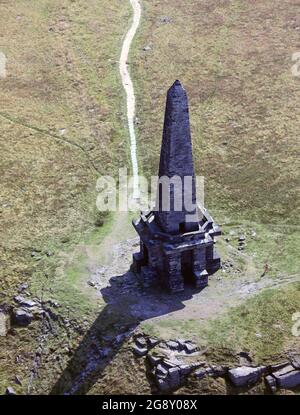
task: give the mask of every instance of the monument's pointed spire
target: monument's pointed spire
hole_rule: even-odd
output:
[[[168,91],[160,159],[159,178],[156,206],[153,211],[142,212],[139,220],[132,222],[140,237],[140,252],[133,254],[133,270],[140,275],[145,287],[166,285],[172,293],[183,291],[186,282],[195,284],[197,288],[201,289],[208,284],[208,275],[220,269],[220,258],[214,248],[214,237],[220,235],[220,231],[206,210],[196,206],[195,178],[194,173],[187,93],[177,79]]]
[[[169,177],[176,175],[182,176],[187,175],[193,176],[194,174],[190,128],[188,101],[187,95],[179,80],[176,80],[170,88],[167,93],[163,134],[160,161],[159,176],[165,175]]]
[[[174,202],[176,197],[179,198],[178,194],[174,196],[173,192],[170,192],[170,202],[171,212],[162,212],[162,200],[163,196],[162,192],[166,192],[166,189],[159,189],[158,202],[159,200],[159,212],[158,214],[161,225],[166,231],[176,232],[184,221],[187,211],[184,205],[184,190],[188,190],[188,194],[191,204],[196,202],[194,167],[193,163],[191,137],[187,94],[179,80],[176,80],[167,92],[163,133],[159,170],[159,177],[166,176],[170,178],[176,176],[181,178],[182,184],[182,212],[174,211]],[[192,183],[189,190],[185,187],[184,183],[185,177],[190,177]],[[186,225],[187,230],[193,228],[193,226]]]

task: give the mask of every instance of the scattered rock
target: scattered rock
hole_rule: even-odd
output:
[[[32,321],[33,319],[33,315],[30,313],[29,313],[22,309],[18,309],[14,311],[13,316],[14,323],[20,326],[25,326],[29,325]]]
[[[293,355],[290,357],[290,361],[292,365],[295,369],[300,370],[300,355]]]
[[[186,352],[190,354],[196,352],[198,349],[199,348],[195,345],[191,343],[187,342],[184,345],[184,350],[185,348]]]
[[[158,19],[160,23],[166,24],[171,23],[172,23],[172,18],[167,16],[163,16]]]
[[[21,292],[28,289],[29,285],[26,283],[22,283],[24,284],[21,284],[18,290],[20,292]]]
[[[235,386],[245,386],[256,383],[259,379],[264,371],[265,371],[265,367],[261,366],[262,367],[253,367],[243,366],[241,367],[240,367],[229,370],[229,377],[232,382]]]
[[[150,45],[146,45],[148,46],[143,47],[143,51],[150,51],[152,49]]]
[[[151,366],[155,366],[163,359],[160,357],[156,356],[152,354],[148,354],[147,359],[148,357],[148,360],[151,365]]]
[[[5,337],[10,329],[10,318],[9,314],[3,313],[5,312],[0,312],[0,337]]]
[[[18,303],[19,304],[21,304],[25,299],[23,296],[19,295],[14,297],[14,301]]]
[[[21,305],[28,308],[36,307],[37,305],[36,301],[34,301],[30,299],[28,299],[20,295],[14,297],[15,302],[16,302]]]
[[[287,362],[281,362],[283,363],[273,364],[275,365],[270,365],[269,367],[272,372],[279,370],[289,365],[289,363]]]
[[[151,347],[155,347],[158,343],[159,345],[160,340],[155,338],[150,338],[149,337],[148,342],[150,346]]]
[[[41,260],[42,258],[41,254],[40,256],[40,251],[35,251],[37,250],[31,252],[31,257],[37,261]]]
[[[47,302],[51,307],[58,308],[60,307],[60,304],[56,301],[52,299],[48,299],[50,300],[47,300]]]
[[[219,366],[213,365],[214,366],[210,366],[207,370],[207,372],[210,376],[215,377],[221,377],[226,375],[228,371],[228,367],[223,366]]]
[[[21,305],[29,308],[36,307],[37,305],[38,304],[34,301],[30,299],[24,299],[21,304]]]
[[[156,370],[155,374],[159,376],[167,376],[168,372],[168,371],[162,364],[158,364]]]
[[[169,390],[170,390],[170,386],[168,382],[168,378],[167,377],[165,378],[161,378],[157,379],[157,384],[158,388],[162,391],[165,392]]]
[[[185,376],[190,374],[193,370],[194,368],[195,370],[195,364],[191,363],[193,364],[184,364],[179,367],[180,368],[180,372],[181,376]]]
[[[292,388],[297,386],[300,385],[300,370],[296,370],[292,365],[289,365],[284,368],[278,371],[273,373],[273,375],[275,378],[279,387],[284,388]]]
[[[148,349],[146,348],[142,348],[136,345],[133,347],[133,351],[137,356],[141,357],[146,355],[148,351]]]
[[[180,365],[181,362],[176,358],[171,356],[168,357],[170,358],[167,358],[163,359],[163,362],[165,366],[169,368],[173,368]]]
[[[22,386],[22,383],[18,376],[15,376],[15,383],[21,386]]]
[[[240,235],[238,239],[239,242],[244,242],[246,239],[245,235]]]
[[[171,349],[172,350],[178,350],[179,348],[179,344],[176,342],[171,340],[171,341],[166,342],[167,347]]]
[[[170,368],[168,372],[169,383],[171,388],[176,388],[180,386],[180,368],[178,367],[173,367],[175,368]]]
[[[147,348],[147,341],[144,337],[140,336],[136,338],[135,341],[137,346],[143,348]]]
[[[206,369],[202,368],[203,369],[196,370],[194,374],[197,379],[201,379],[207,375],[207,373]]]
[[[17,395],[17,394],[13,388],[11,387],[7,387],[6,391],[6,395]]]
[[[276,380],[272,375],[268,375],[267,377],[266,375],[265,381],[267,385],[272,392],[273,393],[275,393],[277,388],[276,387]]]

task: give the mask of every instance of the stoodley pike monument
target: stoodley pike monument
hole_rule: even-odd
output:
[[[188,100],[186,92],[177,79],[168,91],[166,104],[159,170],[159,178],[157,190],[156,205],[152,211],[142,212],[138,220],[132,222],[140,238],[140,252],[133,255],[133,270],[140,275],[145,286],[152,286],[165,285],[172,293],[183,291],[185,283],[191,282],[198,288],[208,285],[208,275],[213,273],[220,268],[220,258],[214,247],[214,237],[221,234],[220,228],[216,225],[206,209],[197,204],[196,195],[195,176],[193,160],[189,117]]]

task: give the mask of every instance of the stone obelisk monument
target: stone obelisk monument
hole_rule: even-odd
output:
[[[171,292],[178,292],[184,290],[184,283],[191,283],[200,288],[208,285],[208,275],[219,269],[220,265],[220,258],[214,248],[214,237],[222,233],[206,210],[196,204],[195,179],[189,117],[188,100],[186,92],[182,87],[179,81],[175,81],[168,91],[166,104],[159,170],[159,179],[156,204],[155,210],[148,212],[142,212],[140,218],[132,223],[140,237],[140,252],[133,255],[133,270],[140,275],[145,286],[165,285]]]

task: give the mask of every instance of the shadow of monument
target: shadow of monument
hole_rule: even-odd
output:
[[[55,395],[64,394],[68,395],[79,394],[86,394],[101,376],[106,367],[118,353],[124,342],[130,338],[141,322],[153,318],[162,316],[181,309],[185,307],[184,302],[192,298],[193,294],[197,293],[202,290],[187,286],[183,293],[170,294],[159,288],[155,289],[144,289],[139,285],[136,275],[129,271],[122,276],[112,277],[109,281],[110,285],[100,290],[106,305],[87,332],[78,347],[69,361],[67,366],[53,387],[50,393]]]

